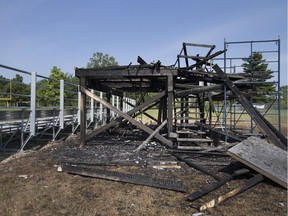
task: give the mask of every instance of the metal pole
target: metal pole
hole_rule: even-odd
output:
[[[281,134],[281,108],[280,89],[281,91],[280,82],[280,78],[281,80],[280,75],[280,38],[278,38],[278,87],[277,91],[278,90],[277,94],[278,106],[278,129]]]
[[[225,84],[224,86],[224,94],[223,115],[224,131],[227,132],[226,121],[226,100],[227,94],[226,89],[227,91],[226,86]],[[224,72],[226,75],[226,59],[227,61],[226,51],[224,53]],[[226,40],[224,37],[224,50],[226,50],[226,49],[227,43],[226,45]],[[227,138],[228,138],[226,134],[225,136],[225,142],[227,142]]]
[[[253,43],[251,40],[250,45],[250,52],[251,60],[250,58],[251,63],[250,63],[251,79],[251,83],[253,80],[252,81],[253,75]],[[251,126],[250,130],[250,133],[253,134],[253,121],[251,117],[250,116],[251,121],[250,119],[250,128]],[[253,97],[251,94],[251,97],[250,102],[253,107]]]
[[[30,134],[31,136],[35,136],[36,126],[36,78],[37,80],[36,74],[37,76],[36,72],[32,72],[31,75],[31,86],[30,103],[30,111],[31,109],[30,118]]]
[[[90,123],[93,123],[94,121],[94,101],[91,97],[90,99]],[[91,92],[94,94],[94,90],[92,88]]]
[[[77,114],[78,118],[78,122],[80,125],[81,120],[80,109],[80,104],[81,96],[80,87],[78,84],[78,110]]]
[[[115,106],[115,97],[116,96],[112,95],[112,106],[116,107]],[[113,117],[111,118],[114,118],[115,114],[112,110],[111,116]]]
[[[99,119],[102,125],[103,123],[103,106],[100,102],[99,111]],[[103,99],[103,92],[100,92],[100,98]]]
[[[120,110],[119,101],[119,96],[116,96],[116,108]],[[118,115],[119,114],[115,115],[118,116]]]
[[[86,94],[81,91],[80,90],[81,95],[80,100],[80,114],[81,118],[80,125],[80,148],[83,148],[86,144]],[[85,86],[86,88],[86,77],[81,77],[80,80],[80,87]]]
[[[59,114],[60,122],[60,128],[63,129],[64,129],[64,80],[60,80],[60,110]]]

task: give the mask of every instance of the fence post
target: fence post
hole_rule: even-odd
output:
[[[112,106],[115,107],[115,97],[116,96],[112,95]],[[111,115],[113,119],[115,117],[115,113],[112,111]]]
[[[64,80],[60,80],[60,110],[59,114],[60,122],[60,128],[63,129],[64,129]]]
[[[90,123],[93,123],[94,121],[94,99],[90,98]],[[94,90],[92,88],[91,92],[94,94]]]
[[[99,109],[99,119],[102,126],[103,124],[103,106],[100,102]],[[103,92],[100,92],[100,98],[103,99]]]
[[[116,96],[116,105],[117,109],[119,109],[120,111],[119,100],[119,96]],[[116,116],[119,116],[117,113]]]
[[[37,80],[36,72],[31,72],[31,83],[30,105],[30,111],[31,109],[30,118],[30,136],[35,136],[36,128],[36,78]]]

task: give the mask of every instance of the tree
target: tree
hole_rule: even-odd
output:
[[[68,75],[61,70],[62,69],[55,66],[54,65],[49,76],[52,79],[45,80],[47,79],[41,80],[37,83],[38,88],[37,89],[37,94],[39,97],[38,102],[43,106],[48,106],[46,105],[55,106],[60,103],[59,102],[60,90],[60,80],[64,80],[65,82],[68,78]]]
[[[8,103],[10,100],[10,81],[11,83],[10,79],[8,79],[4,77],[1,74],[0,76],[0,105],[3,106],[8,105]]]
[[[16,74],[15,78],[11,79],[12,85],[11,83],[12,101],[16,104],[14,105],[18,105],[20,104],[24,101],[28,101],[30,100],[29,96],[30,94],[29,87],[27,84],[23,83],[23,78],[21,75],[17,74]]]
[[[113,66],[117,66],[118,64],[114,57],[107,55],[109,54],[104,54],[101,52],[95,52],[97,53],[93,53],[93,55],[88,62],[86,67],[89,68],[106,67]]]
[[[288,104],[288,86],[286,85],[287,86],[282,86],[280,90],[281,92],[281,99],[282,105],[283,103],[286,108]]]
[[[251,86],[254,94],[253,93],[253,98],[254,102],[259,103],[266,103],[270,101],[275,98],[275,93],[276,89],[275,84],[266,82],[268,80],[272,78],[273,78],[273,72],[269,69],[265,59],[263,59],[263,55],[259,52],[255,52],[247,58],[241,59],[245,62],[242,65],[244,73],[244,75],[248,78],[250,82],[254,82]]]

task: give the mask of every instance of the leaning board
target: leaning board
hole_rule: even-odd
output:
[[[228,155],[229,155],[247,166],[255,170],[270,179],[286,188],[287,188],[287,152],[271,144],[266,141],[256,137],[249,137],[249,138],[241,142],[228,150]]]

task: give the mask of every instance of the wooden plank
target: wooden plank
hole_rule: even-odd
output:
[[[106,107],[120,116],[128,121],[135,126],[149,134],[153,134],[153,130],[141,123],[137,121],[126,113],[124,113],[107,102],[96,95],[92,93],[85,88],[81,86],[81,92],[85,93],[85,94],[102,104]],[[172,148],[173,142],[165,138],[158,133],[155,136],[155,138],[170,148]]]
[[[209,171],[205,168],[201,166],[190,161],[186,160],[182,157],[174,153],[171,154],[176,157],[179,160],[184,162],[189,166],[194,168],[212,177],[217,180],[218,180],[222,179],[216,174]]]
[[[200,93],[213,91],[217,90],[221,90],[223,87],[223,85],[214,85],[210,86],[199,86],[196,88],[194,88],[186,90],[177,91],[175,94],[176,97],[182,97],[186,96],[190,94],[198,94]]]
[[[229,155],[247,166],[255,170],[270,179],[284,187],[287,188],[287,152],[273,145],[266,142],[266,141],[256,137],[250,137],[233,147],[228,150],[228,155]]]
[[[191,194],[187,196],[187,200],[192,201],[194,201],[203,196],[206,194],[210,193],[211,191],[215,190],[223,185],[233,179],[233,177],[241,175],[248,173],[249,173],[249,170],[245,169],[243,169],[236,171],[233,175],[229,175],[221,179],[220,180],[210,184],[207,186],[199,190],[194,192]]]
[[[213,142],[213,141],[212,139],[204,138],[177,138],[177,141],[182,142]]]
[[[206,210],[206,209],[214,207],[218,205],[226,200],[239,194],[243,192],[252,187],[263,180],[264,179],[262,175],[260,174],[257,175],[247,180],[244,185],[242,185],[223,195],[219,196],[204,204],[200,206],[199,210],[202,211]]]
[[[85,167],[81,167],[66,165],[64,165],[60,167],[59,166],[58,171],[59,171],[91,177],[99,178],[109,180],[129,183],[148,186],[153,187],[170,190],[181,192],[185,192],[185,190],[181,182],[180,181],[166,180],[151,177],[137,174],[129,174],[101,169],[91,168]]]
[[[76,68],[75,71],[75,75],[78,77],[85,77],[88,79],[92,78],[95,79],[106,78],[110,79],[114,78],[137,77],[162,77],[170,75],[174,76],[178,73],[177,69],[159,69],[153,66],[147,66],[145,67],[137,65],[133,65],[129,66],[114,66],[110,67],[90,68]]]

